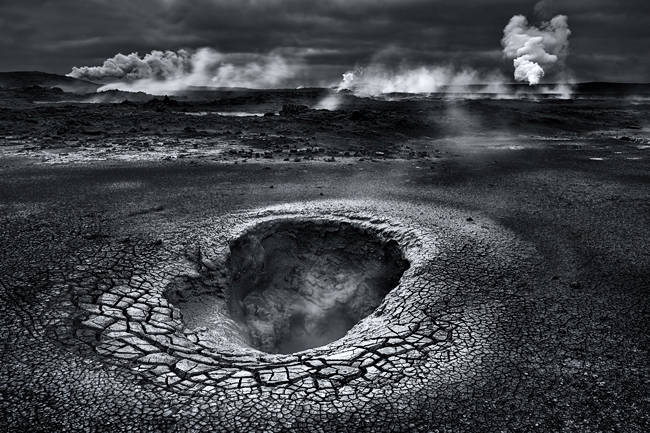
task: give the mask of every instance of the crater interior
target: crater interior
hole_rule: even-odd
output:
[[[355,324],[374,311],[390,290],[396,286],[409,264],[395,240],[384,239],[375,231],[344,222],[329,220],[281,220],[259,224],[232,242],[229,263],[230,283],[228,305],[231,316],[244,333],[250,346],[268,353],[292,353],[324,345],[343,337]]]

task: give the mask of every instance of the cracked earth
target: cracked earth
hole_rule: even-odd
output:
[[[573,163],[530,171],[504,163],[497,176],[484,166],[459,169],[457,178],[426,174],[414,162],[396,161],[350,165],[279,165],[135,167],[24,168],[3,179],[1,322],[3,341],[0,382],[3,431],[25,431],[647,431],[648,215],[647,180],[634,165],[623,166],[624,174]]]

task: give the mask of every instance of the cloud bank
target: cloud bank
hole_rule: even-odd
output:
[[[367,62],[373,54],[391,44],[410,48],[407,60],[416,65],[435,65],[458,64],[478,70],[496,68],[501,57],[501,32],[510,17],[521,8],[529,8],[535,1],[496,0],[434,1],[430,0],[360,1],[326,0],[319,1],[277,0],[137,0],[44,0],[10,1],[0,1],[0,70],[39,70],[56,73],[69,73],[71,66],[95,66],[119,52],[145,54],[154,49],[216,47],[223,52],[270,52],[280,47],[293,47],[318,50],[323,53],[307,58],[308,69],[291,84],[313,86],[331,82],[359,62]],[[528,16],[531,23],[549,20],[560,11],[568,16],[571,29],[571,72],[578,81],[612,81],[647,82],[650,76],[650,56],[645,55],[650,37],[650,0],[545,0],[538,3]],[[549,71],[544,79],[550,79],[553,74]]]
[[[513,61],[515,81],[529,82],[529,85],[537,85],[550,69],[564,69],[564,62],[568,52],[569,38],[571,32],[568,26],[568,18],[564,15],[557,15],[547,22],[543,22],[539,28],[529,25],[527,18],[522,15],[514,15],[503,30],[502,44],[504,57]]]
[[[296,76],[301,67],[299,59],[287,59],[278,53],[258,54],[224,54],[210,48],[202,48],[194,50],[160,51],[155,50],[143,56],[133,53],[127,55],[118,54],[108,59],[100,66],[74,67],[68,76],[106,84],[98,90],[142,91],[152,94],[166,94],[184,90],[194,86],[263,88],[280,87]]]

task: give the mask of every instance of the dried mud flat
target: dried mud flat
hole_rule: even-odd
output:
[[[2,345],[0,368],[2,431],[648,431],[648,305],[650,209],[647,106],[617,102],[461,101],[440,103],[354,101],[339,111],[293,109],[273,116],[222,116],[223,107],[160,101],[151,104],[42,107],[4,109],[0,188],[2,258],[0,276]],[[280,113],[282,103],[261,106],[230,107],[229,111]]]

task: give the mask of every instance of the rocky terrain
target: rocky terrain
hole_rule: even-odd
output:
[[[392,96],[370,100],[314,88],[288,91],[201,91],[169,98],[113,93],[114,103],[84,104],[88,96],[42,86],[0,89],[0,332],[0,431],[397,431],[645,432],[650,429],[648,371],[650,184],[648,101],[642,96],[594,95],[567,100],[536,97],[513,99]]]

